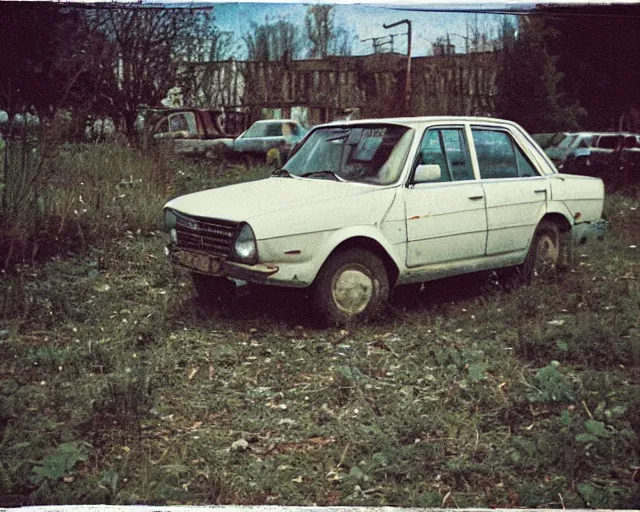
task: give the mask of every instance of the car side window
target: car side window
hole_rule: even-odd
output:
[[[283,134],[282,129],[282,125],[280,124],[272,123],[267,126],[266,135],[267,137],[278,136],[282,136]]]
[[[425,134],[422,141],[419,156],[418,164],[436,164],[441,167],[441,182],[456,181],[473,180],[474,176],[466,144],[464,133],[461,128],[443,128],[441,129],[429,129]]]
[[[616,135],[604,135],[599,138],[597,143],[597,147],[603,149],[615,150],[620,142],[620,136]]]
[[[476,150],[481,178],[486,179],[505,178],[528,177],[538,176],[539,174],[524,153],[514,142],[508,133],[495,130],[472,129],[473,138]]]
[[[514,145],[516,155],[516,159],[518,170],[518,177],[529,177],[538,176],[539,174],[535,168],[523,152],[519,146]]]
[[[189,133],[193,135],[197,134],[196,122],[193,112],[184,112],[180,113],[172,114],[169,118],[169,127],[171,132],[175,132],[184,131]]]
[[[164,118],[157,126],[155,132],[158,133],[168,133],[169,131],[169,125],[168,118]]]
[[[182,114],[176,114],[171,116],[169,120],[170,124],[170,128],[172,132],[179,131],[188,131],[188,125],[185,116]]]

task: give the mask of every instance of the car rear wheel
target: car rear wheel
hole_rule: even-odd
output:
[[[555,223],[548,221],[542,221],[538,226],[534,234],[529,250],[528,254],[522,266],[522,273],[527,285],[536,280],[545,280],[556,275],[564,260],[564,254],[566,250],[564,237]]]
[[[352,321],[366,319],[381,311],[389,297],[389,279],[385,268],[381,260],[376,255],[366,250],[351,249],[332,254],[325,263],[316,277],[312,290],[312,300],[315,313],[322,324],[343,325]]]

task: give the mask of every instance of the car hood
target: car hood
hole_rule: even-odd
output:
[[[189,215],[222,219],[238,222],[247,221],[281,211],[290,211],[295,208],[321,202],[330,202],[382,190],[378,187],[319,179],[306,179],[279,177],[270,178],[212,189],[181,196],[168,202],[165,206]]]

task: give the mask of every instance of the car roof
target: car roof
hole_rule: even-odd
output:
[[[383,118],[349,120],[350,121],[340,120],[323,124],[318,126],[341,126],[371,124],[379,124],[383,123],[396,124],[412,127],[418,127],[430,124],[474,123],[483,124],[507,125],[519,127],[518,123],[504,119],[490,117],[468,116],[421,116],[417,117],[405,117]]]
[[[295,120],[291,119],[268,119],[266,120],[259,120],[254,122],[253,124],[278,123],[294,123],[298,124],[299,122]]]

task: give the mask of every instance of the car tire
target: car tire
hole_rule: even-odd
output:
[[[194,272],[191,274],[198,301],[208,306],[214,306],[219,304],[224,305],[230,304],[235,296],[235,283],[227,278],[222,276],[210,276]]]
[[[388,301],[390,290],[389,279],[385,266],[377,256],[369,251],[361,249],[348,249],[333,254],[328,258],[317,275],[312,288],[312,301],[314,312],[318,321],[324,325],[344,325],[354,321],[358,321],[370,318],[375,314],[380,312]]]
[[[558,225],[552,222],[543,220],[535,230],[527,256],[521,267],[521,274],[526,284],[530,284],[535,281],[548,279],[556,275],[566,262],[567,242],[565,234],[561,233]]]

